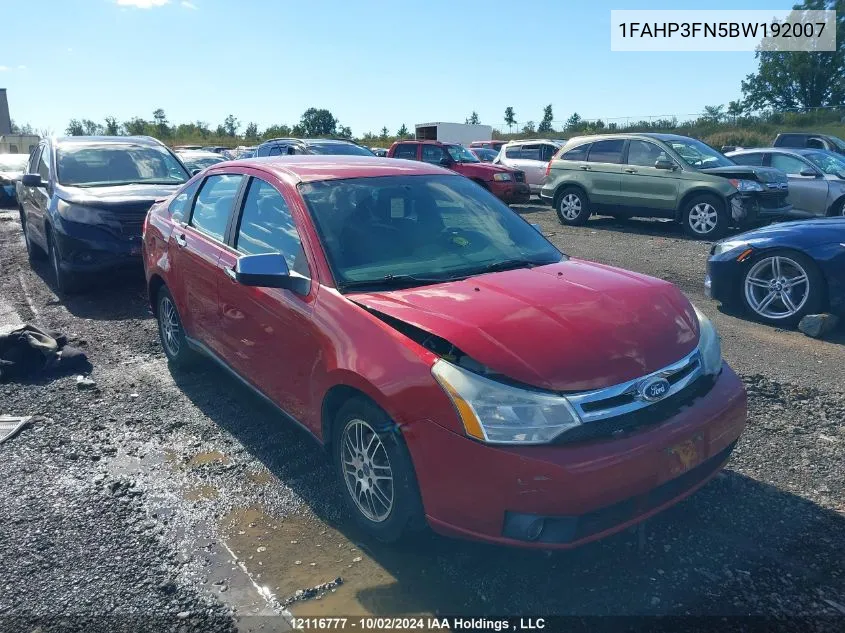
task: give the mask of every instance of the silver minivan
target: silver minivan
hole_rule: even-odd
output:
[[[526,180],[530,187],[532,194],[538,195],[545,180],[545,173],[549,162],[556,152],[562,147],[562,143],[553,140],[543,139],[528,139],[508,142],[501,148],[497,157],[493,162],[511,168],[524,171]]]
[[[832,152],[816,149],[799,149],[767,147],[741,150],[725,154],[735,162],[744,165],[773,167],[787,174],[789,189],[788,201],[792,204],[795,210],[803,211],[819,216],[845,216],[845,157]]]

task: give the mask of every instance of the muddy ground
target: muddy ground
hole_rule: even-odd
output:
[[[79,390],[75,374],[0,387],[0,414],[37,415],[33,426],[0,447],[0,630],[107,630],[122,626],[136,630],[285,630],[288,621],[273,614],[354,616],[359,614],[582,615],[845,615],[845,332],[821,342],[726,314],[703,296],[702,279],[709,244],[684,239],[676,227],[662,222],[595,218],[584,228],[563,228],[544,207],[524,207],[521,211],[567,253],[643,272],[674,281],[712,318],[722,333],[725,356],[745,381],[750,396],[750,423],[726,471],[698,493],[647,523],[641,533],[627,532],[568,553],[519,552],[425,534],[399,547],[369,542],[350,525],[324,454],[305,434],[286,424],[267,406],[209,363],[188,374],[171,370],[165,362],[139,273],[112,279],[86,294],[59,302],[50,288],[48,267],[28,265],[16,212],[0,210],[0,330],[27,321],[65,332],[90,355],[96,387]]]

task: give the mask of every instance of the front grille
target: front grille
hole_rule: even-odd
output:
[[[525,173],[521,171],[516,171],[515,174],[515,180],[517,183],[521,183],[525,182]]]
[[[646,426],[651,426],[664,422],[675,415],[711,390],[715,382],[713,377],[702,375],[694,382],[682,390],[660,401],[625,414],[582,424],[556,437],[555,444],[570,444],[610,438],[633,432]]]
[[[149,206],[142,210],[136,209],[123,211],[115,213],[111,213],[104,217],[106,226],[110,232],[119,237],[130,238],[140,238],[143,229],[143,225]]]

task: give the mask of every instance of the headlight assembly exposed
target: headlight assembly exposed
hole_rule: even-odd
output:
[[[88,207],[67,202],[59,198],[56,209],[62,218],[72,222],[91,224],[96,224],[101,223],[101,216],[97,211]]]
[[[764,190],[762,185],[757,181],[742,179],[730,179],[729,181],[739,192],[758,192]]]
[[[565,396],[536,392],[507,385],[485,378],[441,359],[432,366],[432,374],[451,399],[459,414],[467,435],[488,443],[517,444],[542,444],[548,442],[561,433],[582,423]]]
[[[699,322],[700,335],[699,342],[699,351],[701,356],[702,368],[705,374],[710,375],[716,375],[721,371],[722,363],[722,358],[720,338],[714,326],[708,317],[701,312],[697,307],[693,306]]]
[[[737,249],[738,250],[745,250],[749,248],[748,243],[741,240],[726,240],[715,244],[712,255],[717,255]]]
[[[512,174],[505,172],[502,172],[493,174],[493,181],[503,182],[512,181]]]

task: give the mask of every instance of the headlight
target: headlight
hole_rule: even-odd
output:
[[[729,181],[737,190],[741,192],[758,191],[762,191],[764,190],[762,186],[759,182],[750,180],[740,179],[729,179]]]
[[[97,224],[101,222],[99,213],[91,208],[67,202],[59,198],[56,208],[60,216],[65,219],[72,222],[91,224]]]
[[[493,181],[511,181],[513,176],[509,173],[503,172],[493,174]]]
[[[573,408],[565,397],[512,387],[480,376],[441,359],[433,365],[432,374],[451,399],[469,436],[490,443],[545,444],[564,431],[581,423]]]
[[[745,250],[749,248],[748,243],[741,240],[725,240],[714,245],[712,254],[717,255],[737,249],[741,249]]]
[[[722,361],[720,338],[714,326],[708,317],[701,312],[697,307],[693,306],[699,322],[700,331],[699,350],[701,356],[702,368],[705,374],[710,375],[716,375],[721,371]]]

